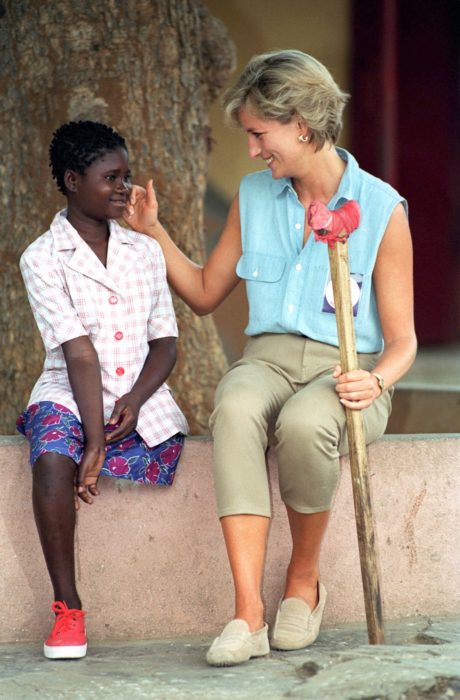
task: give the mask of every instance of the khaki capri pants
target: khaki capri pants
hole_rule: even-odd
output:
[[[313,513],[330,510],[339,475],[339,456],[348,453],[345,411],[336,393],[332,370],[340,361],[338,348],[303,337],[289,334],[263,334],[251,338],[247,344],[242,359],[233,364],[217,387],[214,410],[209,421],[214,443],[213,469],[219,517],[240,514],[250,514],[271,517],[269,485],[266,462],[266,449],[272,444],[276,454],[281,497],[283,502],[299,513]],[[383,435],[391,410],[391,396],[388,390],[375,400],[371,406],[363,410],[366,442],[370,443]],[[360,369],[373,370],[380,353],[358,355]]]

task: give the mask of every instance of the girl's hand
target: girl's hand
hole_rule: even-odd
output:
[[[369,371],[360,369],[352,370],[346,373],[342,374],[341,368],[338,364],[333,371],[333,378],[337,380],[336,387],[340,402],[346,407],[355,410],[360,410],[369,407],[373,402],[381,393],[377,378]]]
[[[135,398],[133,394],[129,392],[116,401],[114,409],[108,423],[109,426],[113,425],[117,426],[113,430],[106,434],[106,443],[113,443],[124,438],[136,428],[141,403]]]
[[[135,231],[155,237],[155,228],[158,223],[158,205],[153,185],[153,181],[149,180],[145,189],[137,185],[133,185],[131,189],[128,202],[123,214],[124,219]]]
[[[92,446],[88,443],[85,447],[81,463],[76,471],[75,496],[75,506],[77,511],[80,505],[78,498],[88,504],[92,504],[93,500],[92,496],[99,496],[99,491],[97,487],[97,483],[105,458],[105,448],[104,444]]]

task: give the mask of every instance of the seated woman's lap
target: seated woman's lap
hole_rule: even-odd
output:
[[[305,363],[305,351],[300,355],[301,342],[295,337],[293,347],[294,367],[280,367],[270,362],[265,351],[263,361],[252,351],[228,371],[217,389],[215,409],[210,420],[214,441],[214,471],[219,516],[246,513],[269,516],[271,512],[265,454],[270,437],[276,451],[281,495],[285,503],[298,512],[311,513],[329,510],[337,484],[339,472],[339,455],[347,453],[345,411],[338,399],[332,374],[337,348],[332,353],[327,371],[322,365],[322,344],[310,342],[308,349],[310,362]],[[383,435],[391,408],[390,396],[385,394],[363,413],[368,443]],[[377,355],[363,355],[361,367],[372,369]],[[305,373],[305,366],[311,366],[312,377]]]

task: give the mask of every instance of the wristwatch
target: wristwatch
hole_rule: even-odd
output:
[[[378,384],[379,387],[381,391],[381,393],[383,393],[385,389],[385,382],[383,376],[376,372],[371,372],[372,375],[376,377]]]

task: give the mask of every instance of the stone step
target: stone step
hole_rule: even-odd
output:
[[[215,508],[211,471],[211,442],[204,438],[188,438],[173,488],[159,489],[124,483],[107,478],[101,479],[101,495],[92,506],[82,506],[77,518],[77,570],[80,594],[88,613],[88,630],[92,640],[148,639],[193,634],[213,634],[233,616],[232,584]],[[455,533],[458,527],[460,495],[460,436],[388,436],[369,447],[369,467],[381,567],[381,583],[386,619],[460,614],[460,550]],[[52,593],[35,528],[30,501],[31,487],[27,445],[23,437],[0,437],[0,571],[0,642],[42,640],[49,630]],[[329,594],[324,621],[326,626],[365,619],[348,460],[342,459],[340,483],[322,553],[322,577]],[[283,505],[279,499],[274,461],[270,459],[274,517],[271,525],[264,586],[268,622],[272,622],[283,587],[285,570],[289,557],[288,525]]]

